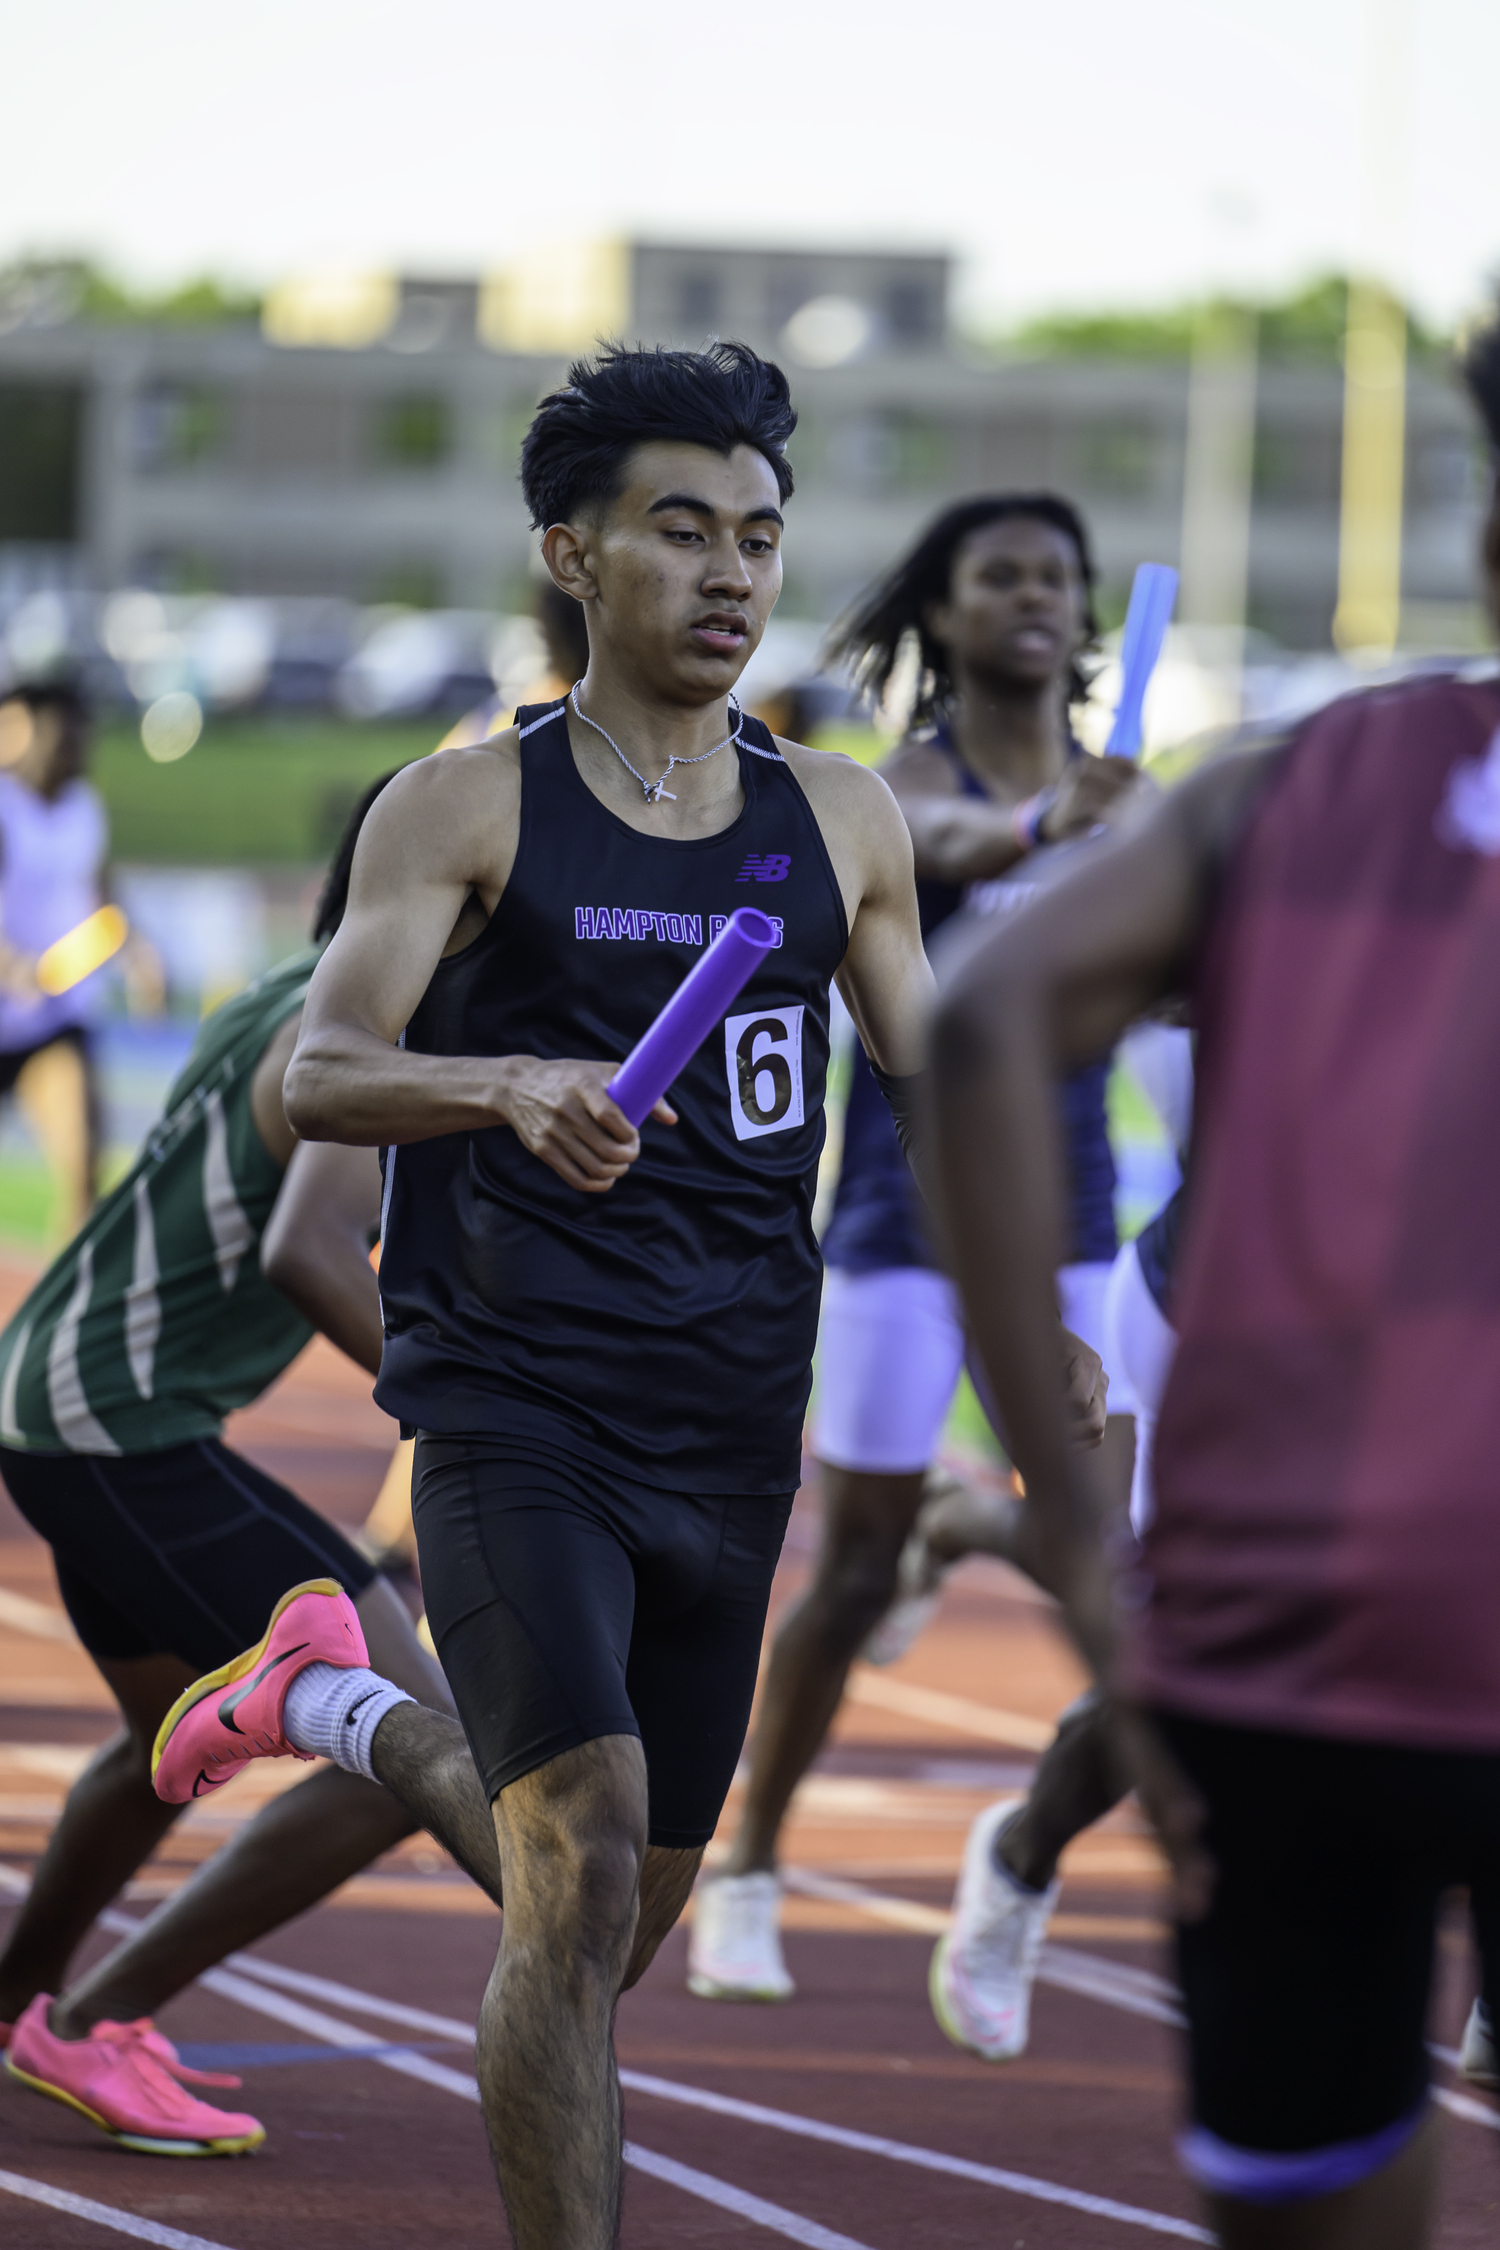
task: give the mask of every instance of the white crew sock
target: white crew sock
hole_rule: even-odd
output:
[[[283,1732],[297,1751],[330,1759],[345,1770],[376,1780],[370,1759],[375,1732],[391,1708],[416,1700],[368,1668],[336,1666],[320,1660],[307,1665],[290,1684],[284,1701]]]

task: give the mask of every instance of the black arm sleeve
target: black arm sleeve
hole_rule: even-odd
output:
[[[897,1135],[908,1161],[921,1184],[920,1162],[926,1151],[920,1137],[924,1121],[922,1115],[927,1073],[916,1073],[899,1077],[888,1074],[871,1060],[869,1065],[871,1073],[890,1108]]]

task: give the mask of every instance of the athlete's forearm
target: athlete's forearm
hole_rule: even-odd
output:
[[[1031,847],[1031,838],[1017,832],[1016,808],[969,798],[938,796],[898,797],[912,840],[917,878],[958,884],[995,877],[1008,871]]]
[[[393,1145],[508,1123],[506,1086],[520,1058],[454,1057],[412,1053],[351,1025],[305,1025],[286,1075],[283,1098],[288,1119],[301,1139],[375,1147]]]
[[[1111,1677],[1113,1649],[1104,1567],[1096,1536],[1100,1505],[1094,1459],[1070,1441],[1053,1274],[1062,1257],[1064,1192],[1051,1092],[1056,1065],[1047,1032],[1045,1003],[1031,983],[996,989],[967,979],[939,1011],[933,1049],[933,1192],[952,1270],[960,1288],[970,1332],[991,1386],[1013,1457],[1025,1480],[1039,1545],[1081,1651],[1103,1680]]]
[[[287,1116],[302,1139],[360,1146],[389,1146],[502,1125],[511,1128],[528,1151],[581,1193],[606,1193],[640,1154],[640,1136],[605,1090],[619,1064],[602,1060],[547,1060],[531,1056],[451,1057],[409,1053],[371,1034],[342,1025],[307,1024],[283,1084]],[[660,1122],[675,1125],[676,1115],[662,1099],[652,1113]]]

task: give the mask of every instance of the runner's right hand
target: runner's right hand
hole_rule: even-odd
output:
[[[616,1062],[546,1061],[531,1057],[509,1057],[503,1063],[498,1105],[502,1121],[510,1125],[527,1149],[542,1160],[569,1185],[585,1193],[604,1194],[641,1153],[639,1135],[604,1089],[620,1068]],[[663,1098],[650,1113],[664,1123],[675,1124],[678,1118]]]
[[[1084,756],[1072,757],[1058,782],[1055,797],[1039,824],[1039,841],[1050,844],[1090,834],[1097,826],[1110,820],[1121,799],[1143,781],[1140,770],[1133,762],[1120,756]]]
[[[1107,1409],[1108,1377],[1100,1355],[1084,1340],[1064,1327],[1060,1330],[1064,1354],[1065,1408],[1071,1442],[1087,1448],[1097,1447],[1104,1440]]]

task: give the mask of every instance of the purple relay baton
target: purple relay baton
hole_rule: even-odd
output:
[[[777,943],[777,928],[767,916],[751,907],[736,910],[625,1060],[605,1089],[633,1126],[638,1127],[725,1014],[766,952]]]

